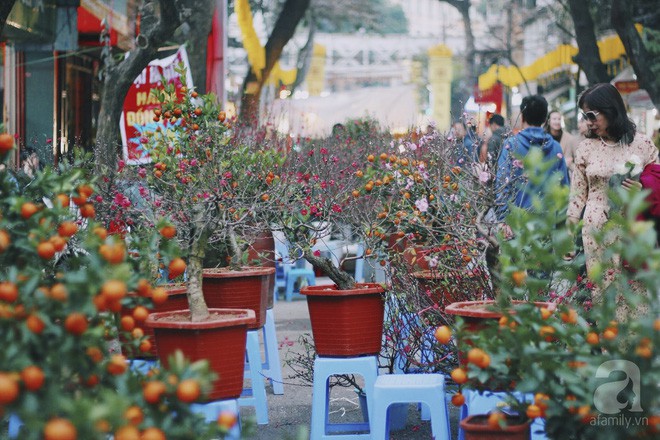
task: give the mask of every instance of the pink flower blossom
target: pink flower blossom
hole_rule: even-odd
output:
[[[429,205],[426,196],[415,201],[415,205],[420,212],[427,212]]]
[[[518,168],[523,168],[523,162],[521,160],[517,159],[516,159],[513,161],[513,165]]]
[[[138,174],[141,178],[145,178],[147,173],[146,169],[144,168],[140,168],[138,172]]]
[[[487,183],[490,179],[490,174],[486,171],[480,171],[479,174],[479,181],[482,183]]]

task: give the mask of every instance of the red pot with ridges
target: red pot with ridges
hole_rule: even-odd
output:
[[[302,295],[306,295],[316,352],[319,356],[332,357],[346,357],[376,355],[380,353],[381,346],[384,310],[384,290],[381,285],[373,283],[358,283],[355,289],[345,290],[338,290],[336,286],[323,285],[319,286],[308,286],[300,290]]]
[[[211,319],[201,322],[190,322],[190,310],[180,310],[151,314],[145,323],[154,330],[160,361],[167,367],[168,357],[180,349],[186,358],[192,361],[208,359],[211,369],[217,373],[218,377],[207,399],[212,400],[237,399],[243,391],[244,371],[247,331],[249,326],[254,325],[255,315],[254,310],[242,309],[218,309],[210,308]]]
[[[209,269],[204,269],[202,288],[205,300],[209,308],[223,308],[250,309],[255,311],[256,322],[250,326],[250,330],[260,328],[265,324],[268,296],[270,289],[271,276],[276,272],[274,267],[247,267],[240,270],[232,270],[227,268]]]
[[[465,440],[530,440],[530,420],[523,421],[516,417],[507,417],[507,426],[494,428],[489,426],[488,421],[488,415],[471,415],[461,421],[460,425],[464,432]]]

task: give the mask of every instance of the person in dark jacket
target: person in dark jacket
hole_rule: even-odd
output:
[[[505,215],[507,202],[512,201],[515,206],[525,209],[531,209],[533,195],[537,194],[543,197],[542,188],[536,188],[530,183],[525,181],[523,174],[523,159],[534,149],[540,149],[543,154],[544,160],[553,162],[547,172],[548,177],[555,173],[559,173],[561,185],[569,185],[569,179],[567,166],[563,156],[560,144],[541,128],[546,119],[548,111],[548,103],[542,95],[534,95],[523,98],[520,108],[523,128],[518,134],[506,140],[503,146],[498,162],[496,180],[496,188],[504,188],[503,192],[498,195],[498,218],[502,219]]]
[[[498,161],[502,145],[506,136],[505,120],[502,115],[495,113],[490,116],[488,123],[490,130],[490,136],[487,141],[482,144],[480,155],[480,161],[487,164],[491,170],[493,170]]]

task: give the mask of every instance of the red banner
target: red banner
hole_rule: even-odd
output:
[[[628,94],[636,91],[640,89],[639,84],[637,80],[623,80],[619,81],[616,81],[614,84],[618,91],[622,94]]]
[[[490,88],[486,90],[479,90],[478,86],[475,86],[474,91],[474,99],[477,104],[485,104],[494,103],[496,106],[496,113],[501,113],[502,104],[503,98],[503,88],[502,83],[498,82]]]
[[[120,127],[123,149],[123,157],[127,164],[149,163],[151,159],[143,147],[144,133],[155,131],[159,125],[164,128],[169,121],[154,122],[154,110],[161,105],[152,93],[153,89],[163,90],[165,84],[175,83],[177,91],[184,85],[181,77],[175,69],[181,62],[186,70],[186,87],[192,90],[193,84],[186,50],[182,45],[177,53],[166,58],[152,61],[134,81],[125,98],[120,123]]]

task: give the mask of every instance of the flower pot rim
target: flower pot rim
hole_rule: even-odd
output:
[[[152,328],[171,329],[209,329],[227,327],[241,325],[248,325],[256,323],[255,311],[248,309],[210,308],[209,312],[213,317],[213,314],[230,315],[234,315],[234,318],[210,319],[201,322],[197,322],[176,320],[169,321],[166,319],[170,316],[190,315],[190,310],[188,309],[151,313],[145,322],[147,326]]]
[[[498,318],[503,315],[499,312],[485,309],[486,307],[495,304],[497,300],[474,300],[472,301],[464,301],[452,303],[445,307],[445,313],[465,317],[488,318]],[[539,307],[543,307],[553,303],[547,302],[542,302],[538,301],[532,303]],[[530,301],[520,300],[512,300],[512,304],[516,305],[519,304],[531,303]]]
[[[275,272],[275,267],[251,266],[243,266],[240,270],[225,268],[204,268],[202,272],[204,278],[234,278],[248,276],[260,276],[274,274]]]
[[[355,288],[342,290],[338,289],[335,284],[322,285],[308,286],[301,288],[300,293],[309,296],[331,296],[335,297],[348,296],[363,295],[380,294],[385,292],[384,287],[378,283],[356,283]]]
[[[472,432],[507,432],[511,433],[522,432],[528,430],[531,424],[532,420],[528,418],[521,419],[514,416],[507,416],[507,423],[510,420],[517,420],[521,423],[511,424],[507,424],[506,426],[496,430],[490,427],[487,422],[488,414],[474,414],[468,416],[460,421],[460,426],[465,430],[469,430]],[[487,423],[474,423],[475,420],[483,420]]]

